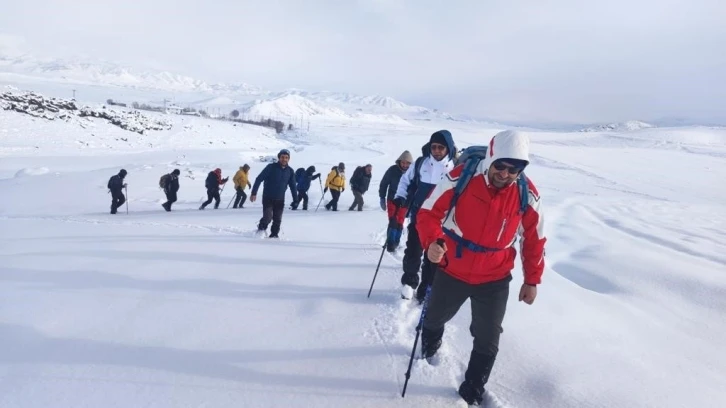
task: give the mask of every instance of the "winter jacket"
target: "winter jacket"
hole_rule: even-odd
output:
[[[328,175],[326,180],[325,187],[331,190],[341,191],[345,189],[345,173],[340,171],[337,167],[334,167]]]
[[[240,188],[240,186],[243,190],[250,184],[248,180],[248,172],[247,172],[241,168],[234,174],[233,180],[235,188]]]
[[[417,159],[400,179],[395,196],[398,198],[403,198],[410,209],[411,218],[414,222],[418,210],[423,202],[439,181],[450,171],[454,168],[454,164],[453,160],[456,150],[452,135],[447,131],[439,131],[444,135],[447,145],[448,155],[440,161],[436,161],[431,155],[430,146],[430,141],[422,147],[422,156]],[[415,171],[418,167],[418,178]]]
[[[424,249],[437,239],[443,238],[448,249],[445,257],[440,264],[443,271],[460,280],[472,284],[480,284],[506,278],[513,268],[517,252],[514,246],[517,234],[521,237],[520,245],[525,284],[539,284],[544,268],[544,246],[546,241],[539,195],[532,181],[528,179],[528,205],[524,213],[520,214],[520,196],[516,181],[500,190],[491,184],[487,172],[490,164],[501,158],[528,160],[528,143],[522,141],[521,137],[499,137],[499,133],[492,141],[486,158],[480,162],[475,173],[460,196],[454,209],[450,211],[450,203],[456,184],[464,165],[459,165],[440,182],[418,210],[416,227]],[[476,252],[464,247],[460,258],[456,257],[456,241],[444,233],[442,227],[480,246],[493,249],[485,252]]]
[[[308,191],[311,185],[312,180],[318,179],[321,177],[321,173],[314,174],[315,170],[316,170],[314,166],[310,166],[302,173],[300,178],[296,177],[297,185],[297,189],[298,193],[303,193]],[[303,169],[301,167],[298,171]]]
[[[352,190],[364,194],[368,190],[370,183],[372,175],[365,172],[365,167],[358,167],[354,172],[350,180],[350,185]]]
[[[111,192],[121,192],[123,188],[123,178],[121,178],[121,176],[117,174],[111,177],[108,184],[109,190],[111,190]]]
[[[205,181],[205,187],[209,190],[215,190],[219,188],[219,185],[223,184],[223,181],[221,177],[221,173],[218,173],[214,171],[210,171]]]
[[[170,193],[174,193],[178,192],[179,188],[179,180],[177,175],[173,174],[168,174],[169,177],[167,177],[165,183],[164,187],[164,191],[168,194]]]
[[[404,173],[403,169],[400,166],[397,160],[397,163],[389,167],[385,173],[379,185],[379,198],[385,198],[391,202],[395,197],[396,191],[398,187],[400,179]]]
[[[292,194],[293,202],[297,202],[297,192],[294,173],[293,169],[288,166],[282,167],[278,161],[267,165],[257,177],[252,188],[251,195],[257,195],[260,184],[264,182],[263,199],[274,200],[284,200],[286,190],[289,187]]]

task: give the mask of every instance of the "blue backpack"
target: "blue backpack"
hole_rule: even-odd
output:
[[[305,175],[306,177],[305,170],[305,169],[301,167],[302,168],[298,168],[295,173],[296,178],[296,182],[298,185],[302,184],[305,180]]]
[[[475,173],[480,161],[486,158],[487,146],[471,146],[461,151],[456,163],[458,165],[463,163],[464,167],[455,187],[447,215],[447,219],[456,204],[460,196]],[[489,248],[481,246],[465,239],[449,229],[441,227],[444,233],[457,243],[456,248],[456,258],[461,258],[464,248],[476,252],[489,252],[503,250],[498,248]],[[521,172],[517,179],[517,185],[520,197],[520,215],[526,211],[528,204],[528,186],[524,172]]]

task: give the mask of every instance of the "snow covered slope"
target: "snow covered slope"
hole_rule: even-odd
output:
[[[610,131],[621,132],[637,130],[646,129],[654,127],[653,125],[640,121],[635,120],[625,121],[627,122],[605,124],[594,126],[589,127],[579,130],[582,132],[595,132]]]
[[[498,130],[445,121],[392,129],[323,125],[297,137],[268,133],[260,127],[172,115],[172,129],[140,135],[100,121],[93,130],[62,121],[52,121],[0,110],[0,209],[0,407],[266,407],[270,406],[420,408],[462,406],[456,395],[471,350],[469,304],[447,325],[439,366],[415,360],[405,399],[400,396],[421,307],[399,298],[402,251],[385,255],[370,298],[366,297],[381,251],[387,220],[377,204],[379,178],[405,148],[416,155],[433,131],[448,127],[460,147],[485,143]],[[723,379],[726,363],[722,340],[726,335],[726,191],[719,188],[726,173],[726,133],[723,129],[681,128],[619,133],[532,133],[532,164],[527,172],[540,190],[546,218],[547,268],[534,306],[516,301],[522,270],[515,268],[498,358],[487,388],[488,408],[712,407],[726,401]],[[342,194],[339,213],[314,209],[329,199],[315,183],[310,190],[310,211],[284,211],[281,241],[255,237],[254,230],[262,212],[259,200],[240,209],[225,209],[234,195],[230,184],[223,191],[220,209],[199,211],[206,173],[219,166],[228,177],[247,161],[252,183],[265,165],[255,159],[283,147],[292,148],[291,167],[315,166],[323,175],[341,160],[351,169],[371,162],[374,176],[362,212],[346,212],[354,197],[348,190]],[[110,216],[106,181],[121,168],[128,169],[128,208]],[[179,199],[171,213],[162,211],[158,178],[176,167],[182,171]],[[90,141],[99,136],[110,146],[74,146],[73,140]],[[122,133],[135,143],[110,144]]]

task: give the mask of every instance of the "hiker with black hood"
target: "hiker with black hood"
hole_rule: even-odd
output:
[[[228,177],[223,179],[221,178],[222,172],[220,168],[216,168],[215,170],[209,173],[205,181],[205,186],[207,190],[207,195],[208,199],[200,206],[199,210],[204,210],[206,206],[214,200],[215,202],[214,208],[218,209],[221,200],[220,195],[220,191],[219,186],[224,184],[228,181]]]
[[[369,187],[372,174],[372,164],[368,164],[364,167],[357,167],[350,180],[351,189],[354,195],[354,203],[349,207],[349,211],[353,211],[357,207],[357,211],[362,211],[364,203],[363,196]]]
[[[427,286],[431,284],[433,279],[433,268],[428,258],[424,256],[423,265],[421,258],[424,253],[416,227],[416,215],[422,203],[437,184],[450,171],[454,168],[454,157],[456,150],[453,137],[448,130],[440,130],[432,134],[429,141],[422,148],[422,154],[400,179],[394,202],[398,208],[407,207],[410,220],[407,230],[408,234],[402,265],[403,273],[401,277],[402,288],[401,295],[404,299],[411,299],[416,289],[416,299],[421,303],[424,299]],[[418,273],[421,268],[421,280],[420,285]]]
[[[308,210],[308,191],[313,180],[320,179],[321,175],[320,173],[315,174],[316,169],[315,166],[310,166],[306,169],[298,168],[295,175],[298,196],[298,200],[292,203],[290,207],[291,210],[297,210],[300,202],[302,202],[302,210]]]
[[[121,169],[118,174],[111,177],[108,182],[107,186],[112,196],[111,210],[110,213],[115,214],[117,213],[117,209],[125,203],[126,199],[122,191],[122,190],[128,186],[123,181],[127,174],[127,172],[125,169]]]
[[[162,177],[163,187],[167,200],[162,206],[167,212],[170,212],[172,204],[177,201],[177,193],[179,189],[179,180],[180,170],[176,169],[170,173]]]
[[[326,210],[338,211],[337,208],[338,201],[341,193],[345,191],[345,164],[341,161],[338,165],[333,167],[327,177],[325,185],[324,193],[330,190],[332,198],[325,206]]]
[[[412,154],[406,149],[399,157],[394,164],[388,168],[380,182],[379,187],[380,206],[383,211],[387,211],[389,222],[386,245],[388,252],[394,252],[400,243],[406,211],[406,207],[397,207],[393,201],[401,178],[413,162]]]
[[[282,216],[285,204],[285,194],[289,186],[295,204],[298,202],[298,197],[295,180],[294,172],[289,165],[290,153],[287,149],[283,149],[277,155],[278,161],[267,165],[257,177],[251,191],[250,201],[255,203],[257,194],[260,184],[264,182],[264,187],[262,200],[263,208],[263,215],[258,224],[258,232],[266,231],[268,225],[272,220],[271,233],[268,238],[277,238],[280,230]]]

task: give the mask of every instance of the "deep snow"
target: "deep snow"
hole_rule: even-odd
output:
[[[365,298],[381,249],[387,217],[377,204],[378,181],[404,148],[417,155],[430,134],[443,126],[451,130],[459,147],[486,142],[498,129],[482,129],[466,123],[434,122],[392,130],[369,123],[358,127],[320,126],[308,133],[278,136],[264,128],[174,115],[172,129],[140,135],[100,122],[89,128],[0,111],[0,313],[0,407],[259,407],[280,406],[329,407],[457,407],[456,388],[462,378],[471,345],[467,304],[446,328],[441,364],[435,367],[416,360],[405,400],[400,395],[420,309],[398,298],[401,254],[385,254],[371,298]],[[726,356],[722,344],[726,331],[726,192],[721,186],[726,175],[726,130],[707,128],[678,128],[599,133],[532,132],[532,164],[528,171],[543,196],[547,237],[547,268],[534,306],[516,301],[522,271],[516,267],[498,359],[489,384],[489,407],[659,407],[711,407],[726,404]],[[340,212],[314,211],[322,195],[317,183],[310,188],[311,211],[284,211],[281,241],[254,237],[261,203],[248,203],[244,209],[225,209],[233,195],[231,185],[224,189],[220,210],[198,211],[206,173],[218,166],[230,177],[244,162],[251,165],[252,182],[264,165],[259,159],[284,147],[292,149],[292,167],[315,165],[324,177],[332,165],[345,161],[350,174],[356,165],[373,164],[373,179],[363,212],[345,212],[353,197],[348,190],[342,195]],[[128,170],[129,214],[110,215],[106,181],[122,167]],[[163,212],[158,178],[176,167],[182,171],[180,196],[171,213]]]

